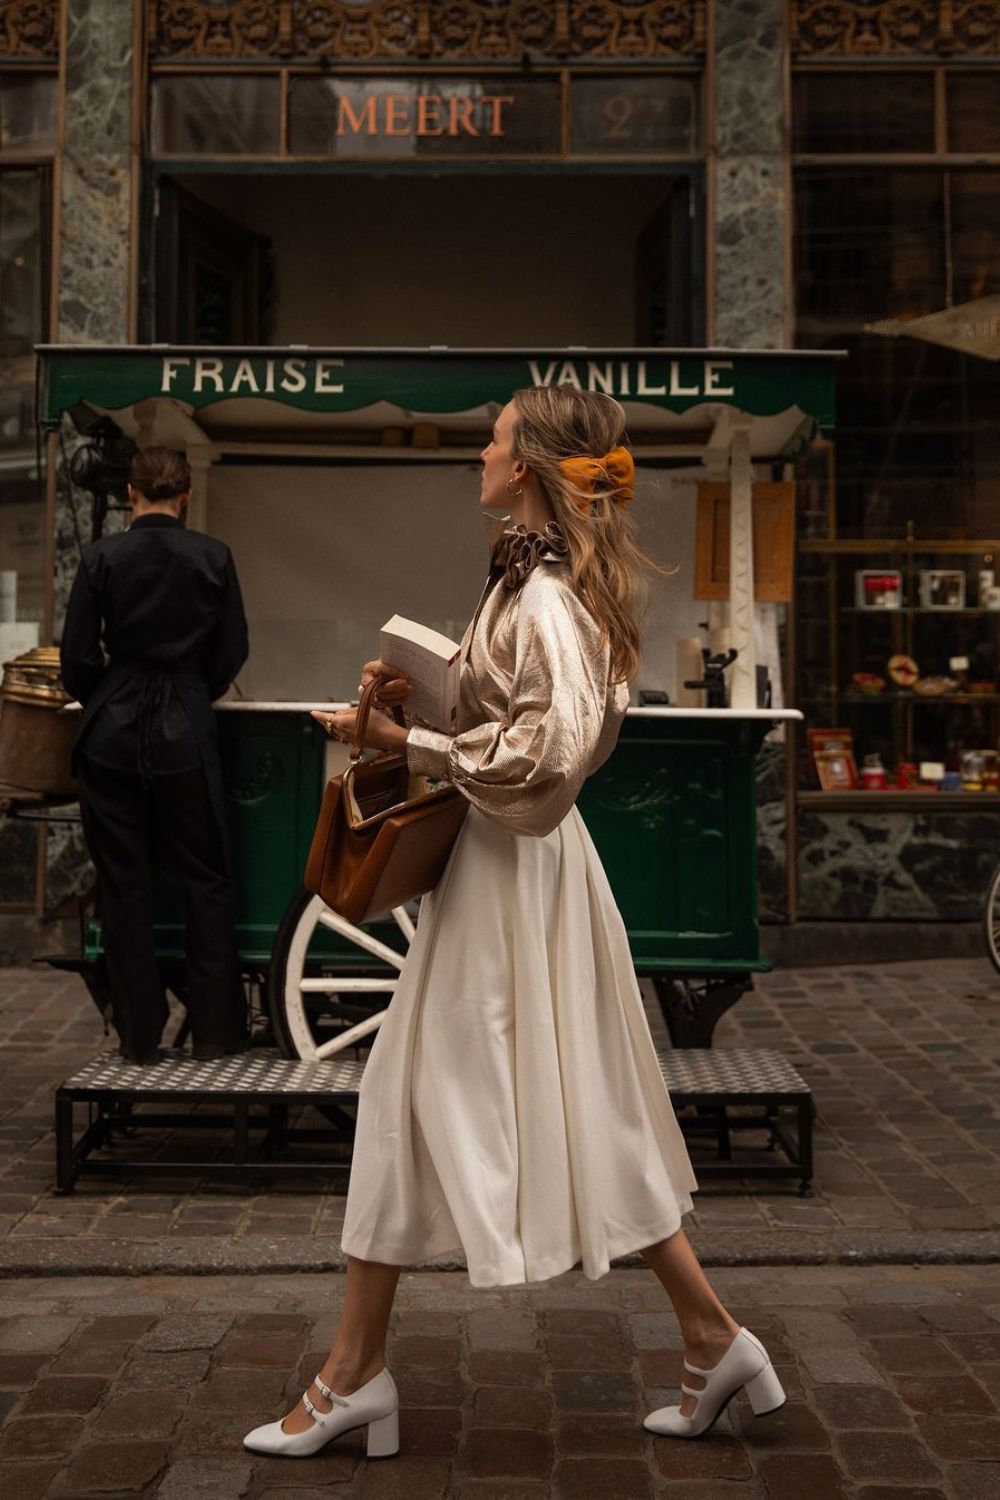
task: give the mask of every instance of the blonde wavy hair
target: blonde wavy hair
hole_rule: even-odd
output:
[[[622,444],[625,434],[625,413],[619,402],[602,393],[583,392],[571,387],[534,387],[515,391],[512,397],[515,413],[512,453],[536,473],[567,542],[574,587],[601,629],[610,649],[612,676],[616,682],[631,682],[638,673],[640,657],[640,614],[645,601],[649,574],[664,571],[642,551],[636,539],[635,524],[622,503],[626,494],[611,478],[580,488],[559,467],[563,459],[580,456],[603,457]]]

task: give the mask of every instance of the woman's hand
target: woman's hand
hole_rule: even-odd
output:
[[[364,663],[359,690],[363,692],[370,682],[378,678],[384,679],[382,685],[376,692],[376,701],[387,706],[403,703],[412,691],[412,686],[404,671],[390,664],[377,659]]]
[[[364,740],[364,748],[405,752],[408,730],[380,712],[373,712],[370,716]],[[350,708],[329,712],[311,710],[311,716],[322,725],[330,737],[349,744],[353,743],[358,710]]]

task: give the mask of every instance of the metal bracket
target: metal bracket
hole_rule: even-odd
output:
[[[748,974],[698,979],[659,974],[651,976],[671,1042],[675,1048],[707,1048],[712,1046],[714,1029],[721,1017],[737,1003],[739,999],[753,987],[752,977]]]

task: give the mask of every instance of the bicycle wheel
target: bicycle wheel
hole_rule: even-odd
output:
[[[984,914],[984,933],[988,955],[996,970],[1000,973],[1000,865],[998,865],[991,876],[986,895]]]

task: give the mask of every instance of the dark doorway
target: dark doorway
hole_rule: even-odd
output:
[[[179,344],[231,345],[268,342],[266,313],[269,297],[269,240],[171,179],[164,177],[159,184],[156,233],[156,340]]]
[[[661,204],[657,207],[636,240],[636,312],[635,343],[640,346],[682,347],[693,343],[697,336],[691,270],[693,262],[693,204],[690,181],[678,178],[671,185]]]
[[[697,186],[687,174],[623,171],[306,173],[287,169],[257,173],[191,172],[162,180],[159,197],[156,338],[174,341],[218,344],[244,342],[341,346],[607,346],[693,344],[704,335]]]

